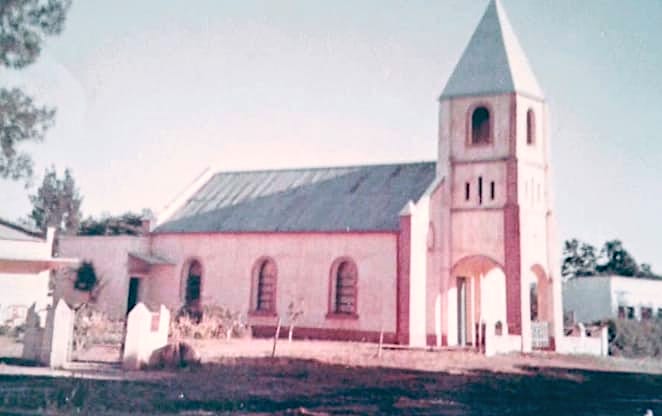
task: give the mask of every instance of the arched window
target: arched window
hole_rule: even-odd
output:
[[[527,128],[526,126],[527,137],[526,135],[528,145],[531,145],[535,144],[535,115],[532,109],[527,110]]]
[[[276,308],[277,267],[274,261],[268,258],[259,260],[254,272],[254,286],[253,307],[256,312],[275,312]]]
[[[200,308],[202,274],[202,267],[199,261],[195,260],[192,260],[186,269],[184,299],[185,307],[190,308]]]
[[[478,107],[473,112],[471,118],[471,144],[485,144],[491,142],[490,119],[490,115],[488,109],[484,107]]]
[[[357,312],[357,282],[358,284],[357,268],[354,262],[349,259],[343,259],[335,262],[335,267],[332,268],[332,290],[331,299],[332,305],[331,312],[335,314],[340,314],[355,315]]]

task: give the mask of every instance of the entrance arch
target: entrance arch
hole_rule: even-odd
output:
[[[451,281],[448,286],[450,289],[448,295],[448,345],[477,345],[480,335],[477,329],[479,324],[495,325],[498,321],[505,325],[506,319],[506,280],[503,266],[492,258],[481,255],[474,255],[465,257],[456,262],[451,271]]]
[[[529,279],[529,317],[531,324],[531,347],[534,349],[545,349],[550,347],[550,337],[552,332],[553,318],[553,305],[552,280],[540,264],[535,264],[530,268]]]
[[[553,304],[552,299],[552,282],[542,266],[537,263],[530,268],[531,275],[530,273],[530,317],[531,321],[546,321],[551,322],[553,319],[552,308]]]
[[[194,258],[185,262],[182,271],[181,298],[184,308],[184,309],[193,314],[200,314],[202,305],[202,296],[204,271],[200,259]]]

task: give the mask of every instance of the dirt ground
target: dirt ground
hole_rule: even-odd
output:
[[[124,372],[115,366],[74,364],[68,372],[17,366],[20,362],[5,358],[9,364],[0,365],[0,414],[169,414],[192,415],[233,414],[253,415],[266,414],[298,415],[327,414],[471,415],[475,414],[514,415],[644,415],[647,409],[662,416],[662,362],[561,356],[554,354],[511,355],[488,358],[470,351],[445,350],[435,351],[385,350],[381,358],[376,357],[377,346],[369,344],[308,341],[278,342],[276,358],[270,358],[272,342],[268,340],[238,340],[194,342],[203,357],[203,366],[172,371]],[[112,350],[89,351],[89,356],[104,362],[117,355]],[[7,357],[4,343],[0,341],[0,355]]]

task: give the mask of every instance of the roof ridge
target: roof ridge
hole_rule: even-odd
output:
[[[220,170],[214,172],[214,176],[221,174],[234,174],[257,173],[293,172],[313,171],[337,169],[337,170],[344,169],[350,169],[371,167],[385,167],[402,166],[409,165],[407,166],[430,164],[436,163],[435,160],[424,161],[419,161],[399,162],[385,163],[363,164],[350,165],[320,166],[285,168],[262,169],[250,170],[252,169],[236,170],[230,170],[226,171]]]

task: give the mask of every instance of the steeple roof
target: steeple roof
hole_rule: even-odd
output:
[[[498,0],[491,0],[469,43],[446,85],[440,98],[443,99],[460,96],[468,96],[487,95],[516,92],[543,99],[544,95],[514,32],[503,8]]]

